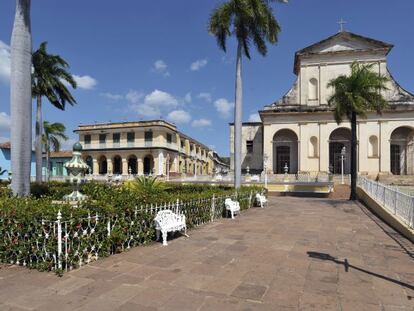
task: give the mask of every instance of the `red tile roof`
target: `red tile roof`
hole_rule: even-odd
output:
[[[71,158],[72,156],[72,151],[70,150],[62,150],[58,152],[51,152],[50,154],[50,158]]]
[[[11,147],[11,143],[9,142],[3,142],[5,143],[0,143],[0,149],[10,149]]]

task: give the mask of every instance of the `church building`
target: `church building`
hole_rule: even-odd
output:
[[[329,81],[341,75],[349,75],[351,64],[355,61],[366,64],[375,64],[373,68],[379,74],[388,76],[387,90],[382,93],[389,105],[386,110],[380,115],[375,112],[369,112],[366,119],[358,118],[357,131],[358,144],[357,157],[358,173],[375,175],[379,174],[414,175],[414,95],[401,87],[393,78],[387,67],[387,56],[393,47],[393,45],[345,31],[341,32],[296,52],[293,71],[297,78],[290,90],[280,99],[258,111],[262,122],[252,122],[244,123],[242,129],[242,170],[255,174],[261,173],[265,168],[269,174],[284,174],[286,169],[291,175],[300,172],[331,172],[335,174],[341,174],[341,153],[344,157],[344,173],[350,173],[350,143],[351,137],[350,124],[346,118],[338,126],[333,115],[333,108],[327,105],[328,99],[333,93],[333,89],[327,87]],[[234,136],[234,125],[230,124],[231,169],[234,164],[233,142]]]

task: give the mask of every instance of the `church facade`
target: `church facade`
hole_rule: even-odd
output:
[[[352,62],[374,63],[374,70],[380,74],[388,76],[387,90],[382,93],[389,105],[380,116],[375,112],[369,113],[365,119],[359,118],[357,126],[358,150],[357,149],[358,172],[362,174],[381,174],[410,175],[414,174],[414,95],[402,88],[393,78],[387,67],[387,56],[393,47],[391,44],[343,31],[295,53],[294,72],[297,78],[293,86],[282,98],[258,111],[262,122],[252,122],[244,123],[242,129],[242,172],[261,173],[265,168],[269,174],[283,174],[286,170],[292,174],[300,172],[331,172],[335,174],[341,174],[341,156],[344,156],[344,173],[350,173],[350,143],[351,137],[350,124],[346,118],[338,125],[333,116],[333,109],[327,103],[334,90],[327,87],[328,82],[342,74],[349,75]],[[234,127],[230,124],[231,169],[234,162],[233,144]]]

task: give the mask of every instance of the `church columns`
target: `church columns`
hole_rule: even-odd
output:
[[[319,123],[320,130],[319,157],[320,160],[319,163],[320,168],[318,169],[322,172],[328,172],[329,170],[329,136],[331,132],[328,128],[327,123]]]
[[[385,122],[380,122],[379,126],[380,126],[379,150],[380,154],[380,172],[389,173],[391,172],[391,167],[390,162],[391,162],[390,143],[391,129],[390,131],[388,122],[383,121]]]
[[[93,159],[93,175],[99,175],[99,166],[98,159],[94,158]]]
[[[107,160],[107,173],[108,175],[112,175],[113,173],[113,166],[112,159],[108,157]]]
[[[138,175],[141,176],[145,173],[144,172],[143,160],[140,156],[138,159]]]
[[[127,175],[129,174],[128,169],[128,162],[126,158],[122,158],[122,175]]]

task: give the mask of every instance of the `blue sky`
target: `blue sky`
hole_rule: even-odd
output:
[[[74,0],[68,1],[42,0],[32,2],[32,19],[33,47],[37,48],[42,41],[49,41],[49,52],[60,54],[70,63],[72,74],[76,75],[80,86],[74,93],[78,103],[75,107],[69,107],[63,113],[45,103],[44,118],[49,121],[65,123],[73,142],[77,137],[71,132],[81,123],[151,119],[162,117],[176,122],[179,129],[206,144],[212,146],[222,155],[229,155],[228,122],[232,121],[232,104],[234,100],[235,42],[229,40],[227,55],[219,50],[213,37],[207,33],[207,23],[210,11],[222,1],[216,0],[162,0],[144,1]],[[389,56],[389,67],[394,76],[401,85],[410,91],[414,91],[413,75],[414,23],[412,16],[414,1],[406,0],[395,1],[375,0],[291,0],[289,4],[274,4],[275,14],[282,27],[278,45],[269,47],[268,57],[264,58],[253,52],[251,61],[245,60],[243,70],[244,82],[244,121],[250,120],[259,109],[281,97],[290,87],[294,81],[293,58],[295,51],[338,32],[337,21],[342,18],[347,21],[346,30],[394,44],[395,48]],[[8,0],[0,2],[0,140],[7,140],[10,123],[9,116],[8,50],[13,22],[15,1]]]

